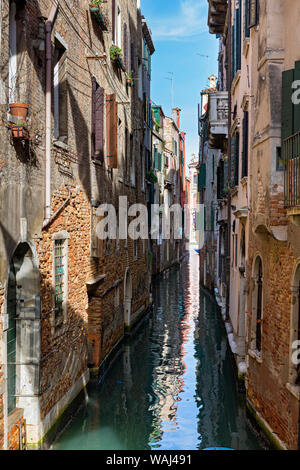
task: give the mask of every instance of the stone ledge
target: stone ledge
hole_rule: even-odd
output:
[[[289,391],[296,399],[300,401],[300,386],[297,386],[292,384],[288,382],[287,384],[286,382],[286,387]]]
[[[260,364],[262,363],[262,359],[256,352],[256,351],[249,349],[248,351],[248,355],[252,358],[254,359]]]

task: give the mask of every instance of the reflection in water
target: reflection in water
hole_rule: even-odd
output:
[[[230,355],[221,321],[214,302],[206,294],[199,290],[198,256],[192,252],[190,259],[157,280],[153,285],[154,310],[135,334],[125,342],[119,356],[101,384],[94,382],[89,384],[89,402],[82,409],[55,445],[54,449],[86,449],[129,450],[151,449],[180,450],[200,449],[213,446],[231,447],[235,449],[256,449],[260,446],[246,424],[245,407],[241,396],[237,393]]]

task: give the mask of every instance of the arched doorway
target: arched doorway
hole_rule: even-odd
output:
[[[132,279],[131,274],[129,268],[127,268],[125,273],[124,286],[124,319],[125,327],[130,327],[131,317],[132,292]]]
[[[291,384],[300,386],[300,364],[298,360],[298,352],[300,345],[300,263],[297,267],[292,283],[292,301],[291,324],[291,333],[290,344],[291,352],[290,356],[292,359],[290,367],[289,381]]]
[[[28,243],[20,243],[15,251],[10,263],[7,286],[6,305],[6,311],[8,318],[8,328],[6,332],[6,344],[7,408],[9,414],[17,408],[24,408],[24,417],[28,425],[39,425],[39,419],[39,383],[40,375],[39,371],[40,361],[40,283],[38,266]]]

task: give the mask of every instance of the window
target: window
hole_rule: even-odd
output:
[[[234,23],[232,27],[232,46],[231,50],[232,56],[232,81],[237,73],[237,71],[241,69],[241,0],[238,0],[238,7],[234,11]]]
[[[107,160],[107,164],[109,168],[118,168],[118,116],[116,98],[116,94],[107,95],[106,102],[106,142]]]
[[[133,245],[134,251],[134,260],[137,260],[138,258],[138,240],[135,239],[134,242],[134,247]]]
[[[259,16],[259,0],[247,0],[248,2],[248,28],[250,28],[258,24]]]
[[[276,147],[276,170],[279,171],[283,171],[284,169],[284,164],[281,153],[281,147]]]
[[[54,241],[53,250],[53,291],[54,297],[53,301],[54,315],[53,321],[54,327],[59,326],[66,319],[67,307],[68,281],[68,242],[69,234],[64,231],[53,234]]]
[[[239,182],[239,133],[236,133],[231,139],[231,158],[232,162],[231,167],[231,181],[233,186],[238,186]]]
[[[55,302],[55,320],[63,315],[64,288],[64,277],[65,273],[64,260],[64,240],[56,240],[55,243]]]
[[[249,132],[248,115],[248,111],[244,111],[243,124],[243,137],[242,158],[242,178],[248,176],[248,142]]]
[[[142,144],[140,148],[141,156],[141,188],[143,192],[145,189],[145,159],[144,148]]]
[[[121,10],[119,4],[117,7],[116,30],[116,45],[120,48],[122,48],[122,36],[121,17]]]
[[[95,78],[93,76],[92,83],[92,158],[93,158],[102,162],[104,161],[104,140],[103,136],[104,124],[104,89],[100,87]]]
[[[244,36],[245,38],[249,38],[250,37],[249,20],[249,0],[244,0]]]
[[[135,162],[134,143],[133,136],[131,133],[130,138],[130,173],[131,183],[134,187],[135,183]]]
[[[9,103],[18,102],[25,102],[28,83],[26,62],[23,56],[24,45],[26,41],[24,24],[26,21],[26,15],[27,13],[25,8],[26,4],[25,0],[21,0],[17,1],[11,1],[6,3],[9,4]],[[2,11],[2,22],[4,19],[4,15]],[[1,21],[0,23],[0,37],[1,35]]]
[[[54,62],[53,85],[54,113],[54,137],[66,143],[68,135],[68,99],[67,101],[68,94],[67,71],[66,65],[67,63],[67,46],[61,37],[56,32],[54,52]]]

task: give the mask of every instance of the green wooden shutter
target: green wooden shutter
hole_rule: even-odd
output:
[[[282,141],[294,134],[294,112],[292,100],[292,94],[294,90],[292,88],[292,83],[294,80],[294,70],[288,70],[283,72],[282,77]]]
[[[162,162],[161,153],[158,153],[158,170],[161,171],[162,167]]]
[[[239,0],[239,7],[236,11],[236,22],[237,20],[236,27],[236,51],[237,49],[236,56],[237,54],[236,61],[236,71],[241,69],[241,0]]]
[[[200,170],[198,174],[198,191],[202,190],[200,189],[205,189],[206,185],[206,164],[204,163],[200,165]]]
[[[236,135],[233,135],[231,139],[231,157],[230,162],[231,176],[230,181],[231,179],[231,185],[234,186],[235,184],[236,163]]]
[[[157,169],[158,169],[158,152],[156,146],[154,149],[154,168]]]

